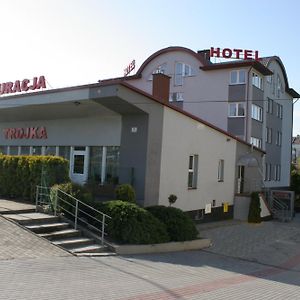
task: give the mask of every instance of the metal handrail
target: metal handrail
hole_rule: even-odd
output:
[[[36,195],[36,211],[38,208],[38,206],[45,205],[51,205],[55,216],[57,213],[58,209],[65,212],[73,217],[74,217],[74,229],[77,229],[78,221],[85,223],[89,228],[92,228],[101,234],[101,242],[103,246],[105,242],[104,237],[108,235],[105,231],[105,226],[107,226],[106,219],[111,219],[110,216],[96,209],[80,200],[69,194],[57,188],[53,188],[55,192],[54,195],[54,199],[51,199],[51,188],[43,186],[37,186]],[[79,216],[79,212],[80,212],[91,218],[95,221],[99,223],[101,227],[101,230],[95,226]],[[82,209],[79,208],[79,204],[89,209],[102,217],[102,221]],[[73,201],[75,201],[75,205],[70,201],[68,201],[60,196],[59,197],[59,192],[66,196]],[[75,211],[74,213],[71,209],[67,209],[60,204],[61,201],[73,208]]]
[[[289,206],[285,203],[283,202],[279,199],[273,196],[270,196],[271,200],[271,209],[275,215],[276,215],[279,217],[281,216],[284,220],[288,219],[290,216],[290,211]],[[280,213],[281,211],[281,215]]]

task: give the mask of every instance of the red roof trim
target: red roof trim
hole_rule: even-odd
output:
[[[252,145],[242,140],[220,128],[206,121],[205,121],[198,117],[190,113],[172,105],[168,103],[166,103],[159,99],[152,96],[152,95],[145,92],[137,88],[126,82],[121,81],[120,84],[121,85],[130,89],[133,91],[138,93],[149,98],[154,101],[174,110],[203,124],[227,136],[234,139],[239,142],[251,147]],[[265,154],[266,152],[254,146],[253,148]]]

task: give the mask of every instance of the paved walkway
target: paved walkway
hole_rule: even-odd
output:
[[[238,222],[227,222],[202,226],[201,234],[213,239],[213,247],[204,251],[196,251],[149,255],[138,255],[113,257],[81,258],[72,256],[0,216],[0,300],[20,299],[25,300],[43,299],[106,300],[164,300],[183,299],[187,300],[206,299],[220,300],[261,299],[288,299],[295,300],[300,299],[300,241],[299,237],[300,223],[298,218],[291,223],[266,222],[256,226]]]
[[[229,221],[219,223],[198,225],[198,228],[202,237],[210,238],[212,241],[212,246],[208,249],[206,251],[214,253],[243,259],[270,265],[274,266],[278,266],[285,262],[290,257],[296,256],[300,254],[300,216],[298,213],[293,221],[288,223],[282,223],[275,221],[263,222],[259,224],[249,224],[245,222]]]

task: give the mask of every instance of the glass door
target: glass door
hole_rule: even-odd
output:
[[[76,147],[71,147],[71,151],[70,170],[70,177],[73,182],[84,185],[83,184],[87,182],[88,176],[88,163],[89,147],[83,146],[74,146]]]

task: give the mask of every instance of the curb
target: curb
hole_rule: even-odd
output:
[[[144,245],[146,244],[138,245],[122,245],[114,246],[114,250],[116,254],[120,255],[135,254],[146,254],[159,253],[174,252],[194,250],[200,250],[211,246],[211,239],[198,239],[196,240],[187,241],[181,242],[175,242],[155,244]]]

